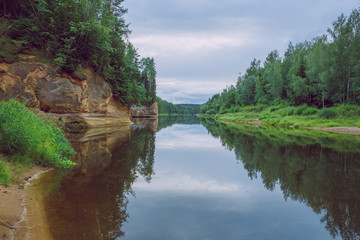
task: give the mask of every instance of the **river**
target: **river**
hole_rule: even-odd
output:
[[[360,137],[294,129],[278,129],[260,126],[229,126],[209,120],[160,118],[158,122],[138,122],[131,127],[93,131],[84,135],[68,136],[78,154],[76,160],[78,164],[73,170],[55,170],[45,174],[38,180],[44,194],[44,204],[50,231],[55,239],[95,239],[153,240],[210,239],[360,239]]]

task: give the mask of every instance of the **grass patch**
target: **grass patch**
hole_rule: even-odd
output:
[[[53,166],[67,168],[74,166],[75,164],[70,160],[75,153],[70,144],[64,136],[60,129],[53,124],[37,117],[37,116],[25,107],[25,105],[14,100],[0,102],[0,151],[10,155],[16,162],[23,163],[28,163],[30,162],[47,166]]]
[[[20,160],[13,156],[10,157],[5,155],[0,154],[0,185],[8,186],[10,184],[18,184],[22,183],[24,173],[28,171],[32,168],[34,167],[34,163],[30,162],[20,162],[18,161]]]
[[[5,164],[1,158],[0,159],[0,184],[6,186],[9,184],[10,180],[10,173],[8,168]]]
[[[238,122],[244,121],[248,122],[255,121],[261,121],[267,124],[277,126],[308,127],[341,127],[339,126],[351,127],[355,126],[360,127],[360,107],[355,105],[338,105],[333,107],[321,109],[310,107],[304,104],[300,106],[271,106],[267,105],[249,106],[237,108],[238,111],[233,113],[210,115],[213,118],[218,120]],[[209,117],[209,115],[199,115],[202,117]]]

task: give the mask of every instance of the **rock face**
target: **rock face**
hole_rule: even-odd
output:
[[[82,123],[92,126],[105,125],[110,125],[118,123],[130,122],[129,109],[125,107],[117,100],[113,98],[110,85],[100,76],[96,74],[90,69],[85,69],[87,77],[85,80],[78,80],[66,74],[55,74],[53,69],[45,64],[40,63],[22,62],[17,62],[12,64],[0,63],[0,100],[7,100],[15,98],[23,102],[29,107],[34,108],[37,113],[66,124],[71,122]]]
[[[153,118],[158,116],[158,108],[157,101],[150,106],[144,106],[140,107],[136,106],[131,107],[130,112],[131,112],[131,116],[137,118],[148,117]]]

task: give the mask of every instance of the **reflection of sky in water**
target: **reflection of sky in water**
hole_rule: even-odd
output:
[[[237,164],[234,153],[227,150],[221,146],[221,141],[208,134],[206,129],[199,125],[175,125],[157,133],[156,138],[155,164],[154,169],[155,173],[150,184],[139,178],[133,186],[136,198],[129,196],[128,212],[130,216],[128,222],[124,224],[125,239],[155,239],[248,239],[331,239],[320,220],[321,216],[312,212],[311,208],[305,206],[300,203],[289,200],[285,202],[281,191],[277,186],[273,192],[266,190],[260,179],[251,180],[241,165]]]

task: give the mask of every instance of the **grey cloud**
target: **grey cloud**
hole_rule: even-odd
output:
[[[130,10],[125,17],[130,24],[132,34],[130,38],[139,49],[139,55],[154,57],[156,62],[158,77],[177,79],[185,82],[191,81],[200,83],[207,79],[217,79],[213,81],[235,82],[239,72],[244,72],[252,59],[256,58],[263,61],[269,52],[277,48],[282,55],[290,41],[294,43],[301,42],[326,33],[327,29],[336,18],[342,13],[348,15],[352,9],[359,7],[358,0],[292,0],[221,0],[125,0],[124,5]],[[174,94],[167,94],[162,90],[157,93],[166,100],[172,101],[197,102],[212,96],[202,92],[200,97],[182,89],[180,94],[176,96],[178,86],[167,86],[167,91]],[[213,87],[216,83],[212,84],[208,82],[203,88]],[[244,42],[238,44],[234,43],[237,39]],[[212,48],[211,44],[218,45]]]

